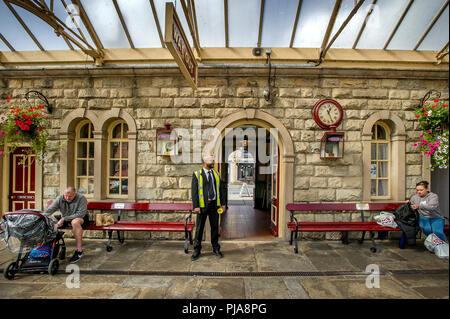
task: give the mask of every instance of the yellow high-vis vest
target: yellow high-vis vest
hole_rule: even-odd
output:
[[[201,175],[203,169],[194,172],[196,177],[198,181],[198,188],[199,202],[200,208],[204,208],[205,206],[204,196],[203,187],[203,180],[202,173]],[[220,199],[219,184],[220,182],[218,173],[214,170],[212,168],[212,171],[216,181],[216,196],[217,206],[220,206]]]

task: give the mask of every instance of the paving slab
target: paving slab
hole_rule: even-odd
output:
[[[235,279],[237,278],[202,278],[200,284],[198,293],[197,298],[204,299],[246,299],[245,289],[244,278]]]

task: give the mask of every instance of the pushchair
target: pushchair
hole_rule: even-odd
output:
[[[65,243],[63,238],[64,232],[57,231],[56,220],[51,217],[45,216],[38,210],[25,209],[17,211],[5,213],[0,224],[0,235],[3,240],[10,251],[18,254],[16,261],[12,262],[3,270],[3,274],[6,279],[12,280],[17,273],[26,272],[38,273],[47,272],[52,276],[57,273],[59,266],[59,260],[64,260],[66,251]]]

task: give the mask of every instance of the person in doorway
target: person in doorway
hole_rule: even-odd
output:
[[[82,239],[83,229],[89,224],[89,218],[87,210],[87,199],[82,195],[77,193],[76,189],[73,187],[68,187],[64,192],[64,194],[57,197],[55,201],[49,206],[47,210],[42,213],[45,215],[50,215],[59,209],[62,215],[57,224],[58,228],[64,228],[70,224],[76,241],[76,249],[72,257],[69,262],[74,263],[81,259],[83,255],[82,244]]]
[[[196,221],[196,232],[194,242],[194,252],[191,259],[195,260],[199,258],[201,253],[201,243],[205,224],[208,216],[211,229],[211,242],[214,254],[220,258],[223,257],[218,240],[219,238],[219,218],[218,209],[226,210],[223,200],[225,196],[219,174],[213,169],[214,165],[214,156],[210,155],[203,157],[203,167],[200,171],[195,171],[192,178],[192,199],[194,212],[198,213]]]
[[[440,212],[439,201],[438,195],[430,191],[428,188],[429,183],[426,181],[422,181],[416,184],[416,194],[412,196],[410,200],[411,208],[419,210],[419,225],[425,235],[427,236],[432,233],[434,233],[441,239],[445,242],[446,241],[446,237],[443,230],[444,228],[444,219]]]

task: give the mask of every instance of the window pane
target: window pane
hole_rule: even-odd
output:
[[[111,161],[110,162],[110,176],[119,176],[120,163],[121,162],[117,160],[113,160]]]
[[[199,38],[201,42],[200,47],[225,47],[225,41],[224,1],[197,0],[195,2],[195,6],[197,18]]]
[[[377,195],[376,190],[376,182],[378,181],[374,180],[371,180],[371,196],[375,196]]]
[[[69,48],[64,39],[60,36],[58,37],[52,27],[34,14],[20,7],[13,4],[11,5],[18,14],[37,40],[45,50],[68,50]],[[34,42],[27,34],[30,42]],[[12,15],[9,9],[6,10]]]
[[[124,195],[128,194],[128,180],[126,179],[122,179],[122,183],[121,188],[123,196]]]
[[[418,48],[418,50],[441,50],[445,45],[448,41],[449,37],[449,7],[447,6],[443,13]]]
[[[88,180],[88,186],[89,194],[93,194],[94,192],[94,178],[93,180],[92,178]]]
[[[128,136],[127,137],[128,128],[127,124],[123,123],[123,133],[122,138],[127,138]]]
[[[388,181],[386,180],[378,180],[378,196],[387,196],[388,194]]]
[[[316,48],[320,48],[334,7],[335,1],[333,0],[324,0],[320,1],[320,5],[318,5],[318,1],[314,0],[303,0],[295,37],[293,47]],[[243,32],[244,36],[245,32]]]
[[[121,171],[122,175],[120,176],[124,177],[127,177],[128,175],[128,161],[122,161],[122,173]]]
[[[87,156],[87,143],[85,142],[78,142],[77,149],[77,157],[80,158],[86,158]]]
[[[87,176],[87,164],[85,160],[78,160],[77,163],[77,176]]]
[[[112,194],[119,194],[119,187],[120,183],[118,179],[110,179],[109,184],[109,193]]]
[[[377,178],[377,166],[376,162],[372,162],[370,168],[370,172],[371,178]]]
[[[94,162],[93,160],[89,160],[89,176],[94,176]]]
[[[388,144],[384,144],[384,143],[382,144],[378,144],[378,159],[381,160],[388,160]]]
[[[22,51],[31,50],[35,51],[40,49],[38,47],[25,30],[11,12],[8,8],[3,1],[0,1],[0,29],[2,34],[15,50]]]
[[[77,178],[77,189],[78,193],[83,194],[87,194],[88,184],[87,179],[82,178],[84,179],[79,178],[78,180]]]
[[[261,0],[248,0],[244,1],[240,0],[229,0],[228,3],[229,35],[229,43],[230,47],[256,47],[258,38],[260,9],[261,4]]]
[[[396,25],[408,3],[408,1],[393,1],[385,0],[383,1],[378,1],[367,21],[365,29],[361,36],[356,49],[382,49]]]
[[[122,145],[122,158],[126,158],[124,159],[128,158],[128,142],[123,142]]]
[[[375,160],[377,159],[376,148],[377,150],[377,145],[376,143],[372,143],[371,146],[371,160]]]
[[[386,138],[386,134],[385,130],[381,125],[377,125],[377,139],[381,140],[385,140]]]
[[[111,0],[99,0],[93,1],[81,0],[83,6],[89,19],[91,22],[102,43],[105,48],[130,48],[130,46],[116,10]]]
[[[120,123],[116,125],[113,130],[112,137],[112,138],[119,139],[121,138],[121,127],[122,127],[121,123]]]
[[[274,0],[266,0],[265,3],[262,34],[262,47],[289,47],[291,37],[298,4],[298,0],[286,0],[282,1]]]
[[[150,4],[149,0],[117,0],[119,7],[133,43],[136,48],[161,48],[161,44],[157,28]],[[161,24],[162,16],[158,14],[158,19]],[[158,3],[155,3],[155,7],[158,7]]]
[[[82,138],[89,138],[89,129],[90,123],[87,123],[83,125],[80,129],[79,137]]]
[[[89,158],[94,158],[94,142],[89,142]]]
[[[435,0],[433,1],[414,1],[388,47],[386,48],[389,50],[412,50],[428,26],[442,6],[446,0]]]
[[[372,1],[365,1],[365,2],[351,19],[332,45],[332,48],[352,48],[357,36],[360,29],[368,12],[371,8],[375,8],[376,6],[372,6]],[[354,0],[344,0],[342,3],[334,25],[332,30],[330,39],[333,37],[352,11],[355,5]],[[372,13],[369,17],[368,20],[372,18],[373,10]]]
[[[120,148],[120,142],[112,142],[110,143],[111,149],[110,157],[113,158],[120,158],[120,151],[119,146]]]
[[[388,163],[386,162],[379,162],[378,164],[378,168],[379,176],[377,177],[388,177]]]

